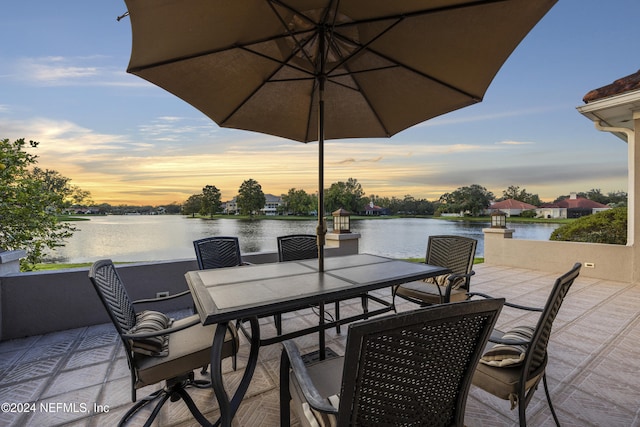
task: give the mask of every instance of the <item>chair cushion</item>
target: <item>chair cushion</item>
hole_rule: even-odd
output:
[[[424,282],[446,287],[449,283],[449,278],[452,274],[446,274],[437,276],[424,279]],[[465,277],[458,277],[453,280],[453,283],[451,289],[458,289],[465,284]]]
[[[311,427],[333,427],[337,424],[334,416],[329,414],[324,414],[311,408],[307,402],[302,402],[302,410],[307,421]],[[338,393],[327,398],[329,402],[336,410],[339,409],[339,403],[340,401]]]
[[[168,378],[178,377],[200,367],[207,366],[210,362],[212,342],[217,326],[216,324],[206,325],[197,324],[187,328],[170,334],[169,344],[169,355],[165,357],[151,357],[140,354],[136,355],[135,362],[137,369],[137,381],[134,388],[139,388],[160,382]],[[234,355],[239,345],[238,336],[233,324],[229,323],[223,346],[222,357],[225,358]],[[176,328],[191,321],[199,315],[194,315],[181,319],[175,320],[174,324]]]
[[[445,291],[444,287],[439,289],[437,285],[420,280],[406,283],[399,286],[395,292],[399,295],[421,300],[429,304],[438,304],[442,303],[440,291],[444,297]],[[456,289],[451,291],[450,302],[458,302],[468,299],[467,292],[465,289]]]
[[[344,358],[341,356],[314,363],[307,366],[309,374],[315,387],[321,396],[325,396],[336,409],[339,405],[339,400],[338,395],[341,383]],[[300,420],[301,425],[307,427],[335,427],[337,423],[336,417],[330,414],[322,413],[311,408],[306,401],[294,375],[292,374],[290,380],[290,391],[292,399],[292,406],[296,414]]]
[[[512,367],[522,364],[526,355],[527,345],[522,345],[496,344],[483,354],[480,362],[487,365],[497,367]],[[509,340],[530,341],[534,332],[534,328],[529,326],[520,326],[506,332],[501,339]]]
[[[163,313],[151,310],[146,310],[136,315],[136,325],[127,332],[131,334],[140,333],[151,333],[172,327],[173,319],[169,318]],[[168,337],[164,335],[160,336],[130,340],[133,352],[151,356],[168,356]]]

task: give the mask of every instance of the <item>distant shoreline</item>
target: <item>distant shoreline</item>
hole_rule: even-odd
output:
[[[256,215],[252,216],[244,215],[231,215],[219,214],[212,217],[196,215],[196,216],[177,214],[164,214],[167,215],[178,215],[188,219],[212,220],[221,219],[252,220],[270,220],[293,221],[317,221],[316,217],[312,216],[276,215]],[[352,215],[350,220],[386,220],[393,219],[418,218],[452,221],[475,222],[490,222],[490,216],[473,217],[469,216],[461,217],[451,217],[420,215],[397,215],[375,216]],[[565,219],[525,218],[515,216],[507,217],[507,224],[511,222],[524,224],[529,223],[564,224],[574,222],[574,218]],[[86,215],[67,215],[58,217],[60,221],[86,221],[91,219],[91,217],[102,217],[107,215],[97,215],[90,214]],[[331,220],[331,216],[326,216],[327,220]],[[116,216],[125,216],[123,215],[113,215]]]

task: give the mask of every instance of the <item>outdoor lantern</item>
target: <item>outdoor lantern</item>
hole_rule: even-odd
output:
[[[490,218],[491,216],[491,228],[506,228],[506,220],[507,214],[499,210],[495,210],[497,211],[492,212]]]
[[[344,209],[340,208],[332,213],[333,219],[333,233],[350,233],[350,213]]]

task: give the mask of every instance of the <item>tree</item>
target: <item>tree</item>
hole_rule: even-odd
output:
[[[326,191],[325,198],[325,203],[328,211],[331,212],[336,210],[342,208],[355,213],[361,211],[364,206],[363,201],[364,192],[360,183],[359,184],[355,178],[350,178],[345,182],[341,182],[333,183],[330,188]]]
[[[58,195],[60,199],[60,204],[54,208],[59,210],[70,207],[73,204],[79,205],[85,202],[91,203],[90,198],[90,192],[81,189],[77,186],[70,184],[71,179],[63,176],[58,171],[47,169],[42,169],[35,166],[31,172],[33,179],[42,182],[44,190]]]
[[[56,214],[64,199],[61,194],[51,190],[47,182],[40,180],[38,174],[30,173],[29,168],[37,163],[37,156],[25,151],[26,143],[24,139],[18,139],[12,143],[9,139],[1,139],[0,144],[0,250],[25,250],[27,254],[21,261],[21,269],[25,271],[32,270],[35,264],[42,261],[46,250],[64,245],[64,239],[71,237],[75,228],[67,223],[58,221]],[[40,144],[34,141],[29,141],[29,146],[34,149]]]
[[[187,199],[183,204],[182,209],[182,213],[185,215],[190,215],[195,218],[195,214],[200,212],[202,208],[202,198],[203,198],[202,194],[194,194]]]
[[[258,212],[266,205],[266,199],[260,184],[256,181],[252,179],[244,181],[240,186],[236,200],[238,208],[241,214],[251,216],[254,212]]]
[[[585,197],[593,201],[604,204],[608,204],[609,202],[609,198],[605,195],[602,193],[600,189],[591,189],[586,193]]]
[[[302,189],[291,188],[286,195],[281,196],[286,210],[296,215],[308,215],[314,208],[314,198]]]
[[[627,206],[628,199],[628,195],[626,192],[622,191],[618,191],[614,192],[610,192],[607,194],[609,198],[608,204],[613,207],[620,207]]]
[[[206,185],[203,189],[202,196],[201,213],[205,215],[209,214],[212,219],[213,215],[221,210],[221,195],[220,191],[216,186]]]
[[[440,201],[443,205],[439,209],[445,212],[467,212],[474,216],[479,216],[485,208],[489,206],[491,201],[495,196],[484,187],[476,184],[466,187],[461,187],[451,193],[446,193],[441,196]]]

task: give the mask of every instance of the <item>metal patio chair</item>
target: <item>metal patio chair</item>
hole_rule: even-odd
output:
[[[425,259],[425,263],[447,268],[451,270],[450,274],[429,278],[422,281],[415,281],[396,286],[393,291],[393,305],[397,296],[423,306],[437,304],[462,301],[468,299],[467,293],[470,289],[470,278],[474,275],[473,266],[477,244],[477,240],[466,237],[451,235],[435,235],[429,237]]]
[[[349,425],[392,426],[400,425],[425,426],[463,426],[465,407],[473,373],[503,304],[504,299],[492,299],[439,305],[350,324],[344,357],[337,357],[306,365],[294,341],[283,341],[280,374],[280,404],[281,426],[289,426],[291,401],[302,426],[345,426]]]
[[[279,262],[292,261],[310,259],[317,259],[318,255],[317,236],[313,235],[299,234],[293,234],[295,235],[277,236],[278,256]],[[340,320],[340,301],[335,301],[335,320]],[[282,330],[281,316],[278,315],[279,320],[278,327],[278,333],[281,334]],[[336,325],[336,330],[339,334],[341,330],[340,325]],[[322,309],[320,314],[324,315],[324,309]]]
[[[544,308],[528,307],[506,302],[506,306],[527,311],[536,311],[541,313],[535,326],[518,326],[506,332],[494,331],[486,350],[476,370],[473,380],[473,384],[498,397],[511,402],[511,409],[518,407],[520,427],[526,426],[526,409],[539,385],[540,381],[543,381],[546,398],[556,425],[561,426],[552,404],[547,382],[546,368],[548,361],[547,350],[553,323],[567,293],[580,272],[581,263],[575,263],[571,270],[556,279]],[[485,294],[472,293],[471,296],[491,297]]]
[[[214,236],[193,241],[195,251],[199,269],[207,269],[238,266],[245,265],[249,265],[249,263],[243,262],[241,255],[239,241],[237,237],[221,236]]]
[[[242,266],[251,265],[251,263],[242,260],[239,241],[238,237],[228,236],[214,236],[196,240],[193,242],[199,269],[207,269]],[[281,317],[280,313],[274,316],[274,322],[278,335],[282,334]],[[235,326],[240,328],[242,323],[239,319]],[[242,330],[246,335],[246,330]]]
[[[291,235],[281,236],[277,238],[279,262],[309,259],[314,259],[318,258],[317,236],[304,234],[295,234]],[[335,301],[335,320],[340,321],[340,301]],[[366,314],[368,310],[368,297],[365,295],[361,297],[363,310]],[[336,332],[341,334],[341,327],[338,323],[336,327]]]
[[[135,312],[134,305],[141,303],[152,303],[188,295],[189,291],[182,292],[168,297],[131,301],[124,284],[111,260],[101,260],[95,262],[90,269],[89,278],[117,331],[124,346],[131,377],[131,394],[132,402],[136,402],[138,389],[165,381],[165,386],[137,402],[122,418],[119,425],[123,425],[141,409],[155,400],[159,399],[144,426],[150,426],[168,399],[174,401],[182,399],[197,421],[204,426],[208,423],[185,389],[190,386],[201,388],[212,387],[209,381],[194,379],[194,369],[209,366],[212,342],[216,329],[216,325],[203,326],[198,315],[194,315],[181,319],[174,320],[157,311],[147,310],[140,312]],[[235,357],[239,347],[239,340],[235,327],[230,324],[223,347],[223,357]]]

